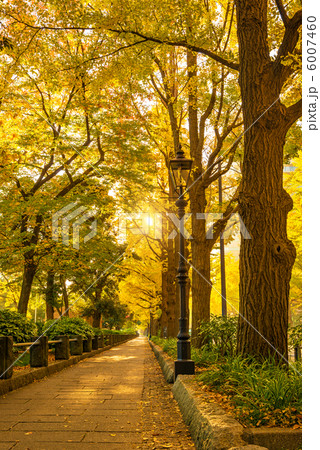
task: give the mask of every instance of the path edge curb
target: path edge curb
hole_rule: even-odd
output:
[[[159,346],[155,344],[150,340],[149,339],[149,344],[157,359],[162,370],[165,379],[168,383],[173,384],[174,382],[174,362]]]
[[[115,346],[108,345],[98,349],[87,353],[83,353],[82,355],[72,356],[67,360],[62,360],[51,363],[46,367],[37,368],[28,373],[16,375],[9,379],[5,380],[0,380],[0,395],[4,395],[12,391],[54,374],[66,368],[76,364],[82,360],[95,356]],[[120,342],[115,345],[116,346],[120,345],[133,339],[129,339],[125,341]]]
[[[217,404],[210,402],[210,404],[203,401],[200,397],[203,396],[203,392],[198,388],[193,375],[179,375],[173,385],[172,391],[181,411],[183,418],[189,429],[197,450],[279,450],[284,448],[288,450],[302,449],[302,429],[295,430],[291,429],[262,427],[258,428],[244,428],[236,419],[225,413],[223,409]],[[167,381],[166,374],[172,373],[171,384],[174,380],[174,361],[158,346],[149,340],[150,346],[158,360],[163,373]]]

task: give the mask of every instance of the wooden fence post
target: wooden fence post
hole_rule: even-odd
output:
[[[104,345],[104,340],[102,335],[99,335],[98,338],[98,348],[102,348]]]
[[[48,336],[42,336],[38,338],[36,337],[31,338],[35,341],[37,340],[37,343],[31,346],[30,349],[30,367],[47,367],[48,365]]]
[[[83,341],[83,352],[91,352],[92,350],[92,338],[93,337],[89,336],[84,340]]]
[[[13,371],[13,367],[10,367],[14,360],[13,353],[13,340],[12,336],[0,336],[0,379],[8,379],[12,377]]]
[[[56,337],[56,339],[61,341],[60,343],[56,343],[55,346],[55,359],[58,360],[66,360],[70,358],[69,338],[70,337],[65,335],[61,335]]]
[[[70,354],[73,355],[82,355],[83,351],[83,337],[81,336],[72,336],[72,339],[75,339],[75,341],[70,340]]]
[[[98,348],[98,335],[95,335],[92,340],[92,350],[97,350]]]

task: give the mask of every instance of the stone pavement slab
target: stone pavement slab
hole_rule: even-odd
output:
[[[0,398],[0,449],[33,449],[37,450],[64,449],[97,449],[118,450],[170,448],[181,449],[195,448],[181,417],[179,410],[172,396],[170,388],[165,382],[158,365],[145,338],[138,338],[108,350],[95,357],[83,361],[49,377],[11,392]],[[171,423],[165,423],[169,417]]]

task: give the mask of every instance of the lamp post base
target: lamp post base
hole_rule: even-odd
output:
[[[194,361],[190,360],[176,360],[174,363],[174,380],[176,380],[176,379],[179,374],[186,375],[194,375],[195,373],[195,365]]]

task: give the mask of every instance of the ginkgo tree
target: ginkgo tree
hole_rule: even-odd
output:
[[[153,333],[157,334],[158,322],[162,313],[160,306],[162,302],[161,293],[161,285],[162,261],[150,254],[150,250],[145,238],[141,239],[141,236],[130,237],[127,253],[120,268],[123,274],[123,278],[119,284],[119,299],[121,303],[128,306],[133,313],[135,319],[140,321],[145,326],[150,326],[151,319]]]
[[[82,33],[77,32],[73,34],[57,34],[53,40],[49,37],[34,38],[22,59],[13,38],[13,48],[7,50],[8,56],[3,62],[4,66],[15,59],[18,67],[14,82],[5,87],[1,108],[2,130],[1,152],[3,159],[1,174],[4,184],[1,209],[2,228],[5,244],[2,250],[4,266],[8,265],[8,259],[15,259],[15,266],[23,266],[22,284],[18,309],[21,313],[26,314],[33,281],[42,259],[50,252],[55,244],[52,240],[50,227],[53,214],[65,206],[78,200],[84,205],[107,208],[106,199],[108,191],[116,181],[120,184],[121,195],[124,203],[134,203],[133,193],[138,192],[137,185],[147,186],[148,153],[146,144],[137,138],[138,123],[127,104],[117,78],[112,75],[112,68],[93,64],[83,66],[86,60],[98,55],[102,37],[90,37]],[[8,256],[9,247],[14,251]]]

